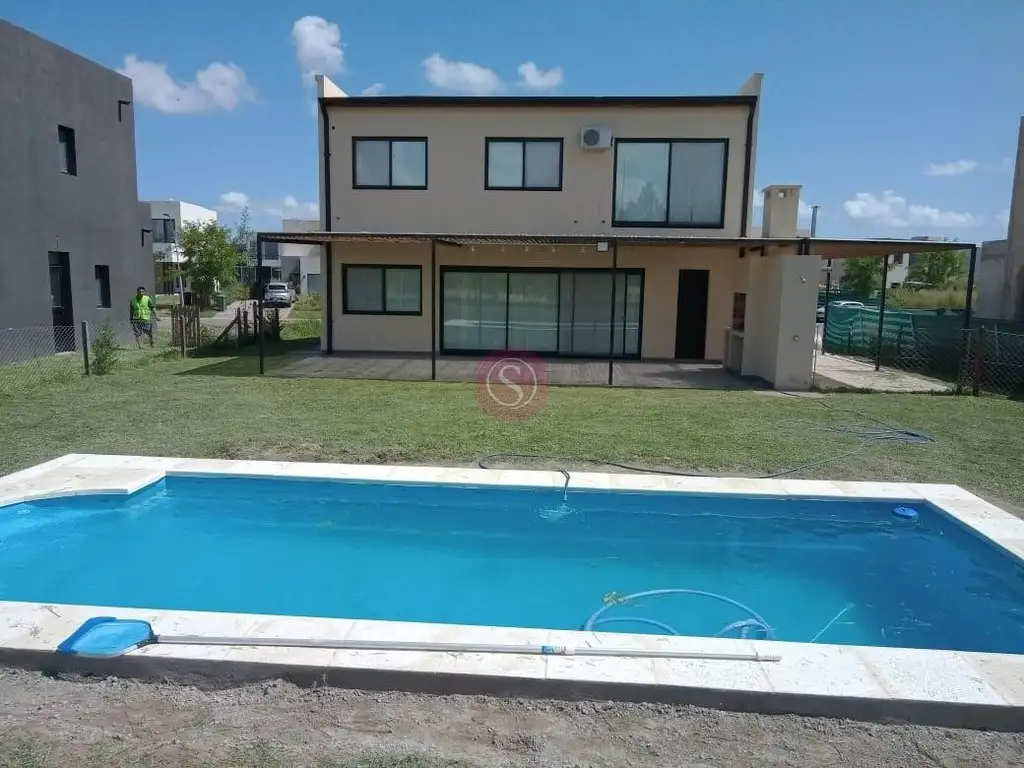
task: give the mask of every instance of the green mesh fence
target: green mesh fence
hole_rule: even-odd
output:
[[[1007,394],[1024,389],[1024,324],[974,317],[970,329],[964,329],[962,313],[931,310],[887,309],[884,314],[882,332],[879,339],[879,309],[869,307],[855,308],[829,306],[828,324],[823,333],[823,350],[827,353],[878,360],[884,365],[960,382],[972,388]]]

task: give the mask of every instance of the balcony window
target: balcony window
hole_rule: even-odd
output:
[[[491,190],[558,190],[562,189],[563,139],[486,139],[486,179],[485,188]]]
[[[357,189],[427,189],[427,140],[422,138],[354,138],[353,143],[353,187]]]
[[[728,140],[660,140],[633,139],[616,141],[614,207],[613,226],[717,228],[724,227],[725,192],[728,146]]]
[[[175,243],[175,220],[168,218],[154,218],[151,220],[152,238],[153,243]]]

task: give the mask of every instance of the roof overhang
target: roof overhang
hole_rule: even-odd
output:
[[[261,241],[292,244],[323,245],[330,243],[434,243],[451,246],[488,245],[558,246],[563,245],[596,246],[600,243],[614,243],[619,246],[685,247],[760,250],[763,254],[775,248],[798,248],[804,244],[809,253],[826,258],[880,257],[894,254],[968,250],[974,245],[956,242],[882,239],[847,239],[800,237],[726,237],[619,235],[589,235],[563,234],[559,235],[392,232],[330,232],[322,231],[300,232],[268,232],[257,233]]]
[[[607,107],[697,107],[752,106],[757,104],[757,95],[734,95],[682,96],[675,95],[663,96],[438,96],[421,95],[401,96],[325,96],[318,100],[327,107],[355,108],[362,107],[384,108],[391,107],[481,107],[493,108],[512,107],[598,108]]]

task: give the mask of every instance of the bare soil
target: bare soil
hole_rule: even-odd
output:
[[[641,766],[645,767],[746,766],[1024,766],[1024,735],[1016,734],[719,712],[700,708],[601,702],[568,702],[362,692],[330,688],[303,689],[281,681],[215,690],[110,678],[56,678],[22,670],[0,669],[0,768],[34,766],[282,766],[439,768],[490,768],[500,766]]]

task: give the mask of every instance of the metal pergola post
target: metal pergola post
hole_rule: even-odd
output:
[[[609,331],[609,345],[608,368],[607,383],[609,387],[614,386],[614,368],[615,336],[614,332],[616,315],[615,311],[617,282],[617,243],[613,240],[610,245],[611,255],[611,301]]]
[[[431,238],[430,244],[431,260],[430,275],[431,317],[431,380],[436,382],[437,337],[440,331],[437,325],[437,301],[438,299],[436,285],[436,253],[437,241]]]
[[[254,326],[258,335],[259,365],[259,372],[261,376],[265,373],[265,357],[263,321],[264,319],[264,292],[262,284],[263,250],[263,242],[261,234],[257,234],[256,241],[257,278],[256,282],[258,291],[257,302],[257,316],[254,320]]]
[[[879,302],[879,311],[878,328],[876,349],[875,370],[879,372],[881,363],[882,345],[884,326],[885,303],[886,297],[887,279],[889,263],[889,256],[887,253],[882,260],[882,278]]]
[[[967,330],[971,327],[973,304],[973,293],[975,281],[978,246],[975,244],[970,246],[970,258],[968,272],[968,277],[966,291],[963,329]]]

